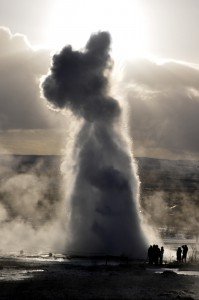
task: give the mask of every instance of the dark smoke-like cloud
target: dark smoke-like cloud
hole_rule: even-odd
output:
[[[109,54],[110,46],[110,35],[106,32],[101,32],[95,35],[92,35],[86,46],[84,51],[73,51],[72,46],[67,46],[58,54],[54,55],[51,70],[51,74],[47,77],[43,83],[43,89],[44,95],[53,106],[60,109],[67,108],[71,109],[76,115],[84,117],[87,120],[92,121],[101,118],[109,119],[119,114],[120,110],[119,106],[116,100],[107,95],[108,85],[108,80],[105,74],[111,68],[111,62]]]
[[[163,148],[177,154],[182,153],[198,153],[199,147],[198,131],[199,125],[199,70],[189,65],[175,62],[169,62],[161,65],[145,60],[141,60],[132,63],[128,65],[125,71],[124,83],[127,88],[126,90],[129,103],[130,113],[130,123],[132,135],[143,147]]]
[[[32,49],[25,36],[18,34],[12,35],[9,29],[0,27],[0,129],[31,129],[48,128],[57,124],[56,114],[51,111],[46,110],[46,105],[40,100],[39,82],[41,75],[46,74],[48,68],[50,55],[48,51],[40,50],[36,51]]]

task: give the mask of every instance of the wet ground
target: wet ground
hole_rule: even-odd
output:
[[[148,268],[148,265],[138,262],[129,262],[128,264],[123,262],[109,261],[107,266],[104,259],[98,260],[66,259],[60,256],[54,257],[44,256],[16,256],[0,257],[0,299],[199,299],[199,279],[197,265],[187,270],[183,270],[179,268],[159,268],[152,267]]]

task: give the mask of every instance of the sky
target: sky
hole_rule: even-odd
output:
[[[124,102],[128,104],[129,127],[134,144],[134,148],[137,156],[147,156],[165,158],[198,158],[199,143],[198,134],[199,123],[198,119],[199,105],[199,0],[148,0],[98,1],[34,0],[0,0],[0,66],[0,153],[12,152],[26,154],[50,154],[59,153],[55,145],[61,146],[62,133],[67,125],[67,118],[47,109],[47,105],[41,97],[39,85],[41,76],[47,74],[50,64],[50,59],[53,53],[60,50],[64,45],[71,44],[75,49],[83,48],[91,33],[101,30],[108,30],[112,37],[112,55],[114,62],[114,72],[113,85],[117,87],[114,96],[122,97]]]
[[[0,0],[0,15],[1,25],[9,28],[14,33],[21,33],[27,36],[32,45],[37,45],[58,49],[65,44],[70,43],[76,47],[82,47],[91,33],[100,30],[107,30],[111,32],[113,39],[113,48],[121,48],[112,50],[117,54],[119,54],[124,58],[127,54],[130,56],[135,54],[147,54],[162,58],[171,58],[185,61],[198,63],[199,55],[198,50],[199,36],[197,33],[199,14],[199,2],[196,0],[145,0],[96,1],[88,0],[83,1],[75,0],[45,0],[41,1],[37,0],[33,1],[25,0]],[[132,54],[128,53],[129,49]]]

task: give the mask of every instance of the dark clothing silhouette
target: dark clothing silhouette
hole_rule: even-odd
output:
[[[159,263],[162,264],[163,258],[164,249],[165,248],[161,247],[161,251],[158,245],[152,245],[154,246],[149,245],[151,246],[148,249],[148,256],[149,264],[154,264],[158,265]]]
[[[177,261],[180,262],[181,262],[182,258],[181,257],[182,251],[181,247],[178,247],[177,251],[176,255],[177,253]]]
[[[182,262],[186,262],[187,255],[188,249],[187,245],[183,245],[182,248],[183,249],[182,252]]]
[[[160,263],[162,266],[163,261],[164,247],[162,246],[160,250]]]
[[[153,248],[150,244],[150,247],[148,249],[148,256],[149,264],[152,265],[153,263]]]

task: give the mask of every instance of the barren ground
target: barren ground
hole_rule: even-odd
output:
[[[199,299],[199,276],[193,276],[179,275],[171,271],[158,274],[147,269],[141,264],[109,266],[101,265],[79,266],[58,261],[36,260],[19,260],[18,259],[0,259],[0,264],[2,268],[0,272],[0,299],[80,299]],[[6,273],[15,274],[14,278],[10,275],[6,277]]]

